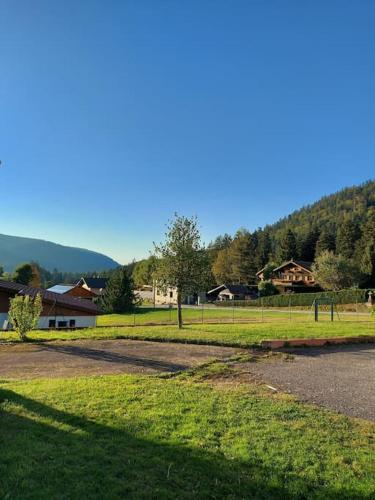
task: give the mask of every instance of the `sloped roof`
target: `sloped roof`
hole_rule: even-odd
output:
[[[14,295],[28,295],[34,298],[36,295],[40,294],[43,302],[46,303],[63,307],[69,309],[83,311],[93,315],[99,314],[99,309],[97,305],[89,300],[81,299],[59,293],[55,293],[46,289],[32,287],[13,282],[0,280],[0,291],[4,291]]]
[[[77,284],[77,285],[82,283],[83,281],[90,288],[92,288],[105,289],[108,281],[108,278],[99,277],[96,277],[92,278],[81,278]]]
[[[207,294],[211,294],[215,292],[219,293],[224,290],[228,289],[229,292],[235,295],[244,294],[248,294],[252,291],[250,289],[247,285],[235,284],[223,284],[207,292]]]
[[[55,285],[51,287],[46,290],[49,291],[60,294],[64,294],[75,288],[76,285]]]
[[[312,272],[312,268],[313,262],[308,261],[296,260],[292,259],[292,260],[285,262],[281,265],[273,270],[273,271],[277,271],[281,269],[290,264],[294,264],[299,266],[310,272]]]

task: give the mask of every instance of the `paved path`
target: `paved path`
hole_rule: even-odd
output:
[[[366,419],[375,420],[375,346],[364,345],[348,346],[286,350],[294,355],[293,361],[274,360],[252,364],[249,369],[263,380],[278,389],[290,392],[297,395],[299,399],[327,407],[351,416],[360,417]]]
[[[134,373],[145,373],[174,372],[187,369],[216,358],[225,359],[242,350],[223,347],[197,345],[165,343],[125,340],[104,340],[60,341],[37,344],[33,343],[27,344],[0,345],[0,378],[66,377],[80,375]]]

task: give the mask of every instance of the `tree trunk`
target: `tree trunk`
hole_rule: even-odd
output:
[[[182,318],[182,308],[181,304],[182,302],[181,293],[179,290],[177,293],[177,297],[178,315],[178,328],[181,329],[183,325]]]

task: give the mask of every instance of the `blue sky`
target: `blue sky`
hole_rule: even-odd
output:
[[[375,4],[372,0],[350,1],[261,1],[89,0],[72,1],[2,0],[0,4],[0,152],[0,233],[31,236],[105,252],[123,263],[147,255],[153,241],[162,239],[167,219],[175,212],[199,217],[205,241],[243,226],[252,229],[270,223],[325,194],[375,177]]]

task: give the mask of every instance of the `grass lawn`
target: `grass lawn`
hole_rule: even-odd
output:
[[[375,424],[353,419],[297,402],[290,396],[271,393],[261,386],[241,386],[210,384],[197,374],[183,374],[176,377],[115,376],[23,381],[1,381],[0,386],[0,498],[78,498],[270,498],[371,499],[375,495],[374,444]],[[219,372],[223,367],[219,364],[206,368],[206,372]]]
[[[222,307],[223,308],[198,308],[183,308],[183,318],[186,323],[235,322],[243,322],[247,321],[258,322],[277,322],[284,321],[288,322],[292,316],[292,321],[298,321],[313,322],[313,316],[311,310],[304,310],[294,309],[290,312],[288,309],[280,310],[273,308],[263,309],[263,311],[259,309]],[[135,314],[111,314],[98,317],[98,326],[116,326],[158,324],[177,324],[177,309],[157,308],[157,309],[142,307],[137,309]],[[358,316],[354,313],[339,313],[342,321],[371,320],[370,312],[361,310]],[[329,314],[322,312],[320,317],[321,321],[329,321]],[[338,319],[336,313],[334,319]]]
[[[284,321],[268,323],[231,324],[197,324],[187,325],[181,330],[172,325],[160,326],[114,327],[98,328],[70,331],[36,331],[29,334],[30,339],[35,340],[82,339],[86,338],[95,339],[109,339],[124,338],[144,340],[185,342],[246,347],[258,346],[263,339],[283,339],[319,337],[375,335],[375,321],[361,322],[338,322],[329,323],[285,322]],[[0,333],[0,340],[17,340],[17,335],[13,332]]]

